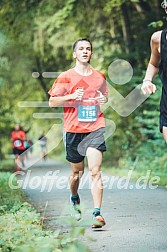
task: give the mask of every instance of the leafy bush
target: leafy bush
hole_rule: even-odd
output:
[[[0,171],[9,171],[10,172],[14,170],[14,160],[12,159],[7,159],[5,160],[1,160],[0,163]]]
[[[143,142],[143,143],[136,151],[133,155],[134,156],[130,155],[130,150],[127,151],[125,155],[121,158],[119,159],[118,164],[117,166],[110,166],[110,170],[108,167],[107,169],[108,165],[104,164],[104,171],[109,172],[113,175],[126,176],[129,170],[133,170],[132,179],[136,180],[137,179],[141,176],[146,175],[147,171],[150,171],[150,178],[154,177],[155,176],[159,176],[160,180],[158,183],[158,186],[167,186],[167,155],[165,149],[165,144],[162,140],[158,141],[158,139],[155,145],[155,141],[147,140],[147,142]]]
[[[84,228],[77,228],[71,227],[71,232],[65,237],[60,237],[60,230],[53,231],[49,231],[43,230],[40,219],[40,215],[27,203],[25,203],[20,206],[20,209],[11,213],[7,213],[0,217],[0,232],[1,236],[0,241],[0,247],[2,252],[6,252],[10,251],[17,252],[47,252],[56,251],[54,252],[67,251],[91,251],[87,247],[77,240],[76,236],[77,237],[84,234]]]
[[[1,173],[0,180],[0,206],[1,204],[0,211],[0,251],[3,252],[43,252],[75,252],[81,251],[86,252],[90,251],[85,245],[78,240],[79,235],[84,235],[85,229],[81,227],[75,227],[75,223],[71,221],[71,228],[69,234],[65,236],[60,235],[60,230],[51,231],[43,230],[42,221],[39,213],[26,202],[25,202],[23,193],[20,189],[16,190],[12,190],[8,185],[8,181],[11,174],[9,173]],[[16,179],[14,183],[17,183]]]
[[[24,200],[24,196],[22,191],[20,190],[11,190],[8,183],[11,173],[0,172],[0,214],[2,214],[7,211],[7,212],[12,211],[12,209],[18,210]],[[13,184],[17,185],[17,182],[16,177],[13,182]]]

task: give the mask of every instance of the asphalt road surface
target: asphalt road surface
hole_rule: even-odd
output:
[[[150,252],[167,251],[167,189],[163,188],[152,188],[152,185],[148,179],[147,185],[142,179],[138,183],[128,182],[127,178],[114,177],[102,173],[105,187],[103,197],[102,214],[106,220],[106,224],[102,229],[95,231],[91,229],[92,213],[93,206],[90,188],[91,187],[88,170],[86,168],[85,173],[82,179],[79,192],[81,200],[81,206],[83,210],[82,220],[76,224],[86,229],[85,235],[80,238],[83,242],[87,244],[92,251],[117,252]],[[28,171],[24,171],[18,177],[19,182],[29,200],[41,214],[44,219],[45,228],[52,230],[59,229],[64,236],[70,229],[68,222],[70,214],[70,210],[69,197],[70,193],[68,179],[70,172],[70,168],[68,164],[59,163],[52,160],[42,161],[36,162],[34,157],[26,163],[29,167]],[[31,162],[34,165],[31,167]],[[92,240],[88,239],[90,236]]]

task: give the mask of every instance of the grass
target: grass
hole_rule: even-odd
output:
[[[15,168],[14,159],[8,158],[10,159],[0,160],[0,172],[3,171],[10,172],[14,172],[14,166]]]
[[[142,177],[140,176],[145,176],[149,174],[149,181],[155,177],[158,176],[160,180],[159,179],[158,183],[154,183],[161,187],[167,187],[167,155],[162,155],[161,157],[157,157],[153,159],[155,160],[150,160],[150,158],[142,157],[143,158],[138,158],[137,157],[135,161],[133,161],[128,157],[124,157],[120,159],[118,163],[118,167],[113,166],[112,163],[110,163],[106,160],[103,161],[102,170],[104,172],[107,174],[115,176],[128,176],[128,171],[133,170],[132,174],[131,175],[131,181],[136,181]],[[56,161],[67,163],[68,162],[65,157],[65,153],[64,151],[59,153],[59,155],[52,153],[50,154],[50,158],[55,160]],[[86,160],[85,165],[87,165],[87,161]]]
[[[24,195],[22,191],[20,190],[12,190],[9,186],[8,182],[11,175],[11,173],[7,172],[0,172],[0,208],[0,213],[7,212],[5,211],[10,211],[12,208],[15,209],[24,202]],[[16,185],[17,183],[16,177],[13,181],[13,184]]]
[[[103,169],[101,170],[110,175],[117,176],[128,176],[130,170],[131,171],[132,170],[131,176],[130,180],[135,182],[136,181],[143,178],[143,182],[145,178],[148,182],[154,180],[154,185],[157,185],[161,187],[167,187],[167,164],[166,160],[167,156],[163,157],[158,157],[156,158],[152,161],[148,159],[144,158],[140,159],[138,158],[137,157],[135,161],[133,161],[127,158],[120,159],[118,166],[119,167],[115,167],[111,165],[107,165],[104,163]]]
[[[131,158],[124,158],[120,159],[118,163],[118,167],[113,166],[112,163],[110,163],[105,160],[103,161],[102,170],[104,172],[107,174],[115,176],[128,176],[128,172],[133,169],[133,171],[131,175],[131,181],[135,182],[136,181],[142,177],[140,176],[145,176],[149,174],[149,181],[155,177],[159,176],[159,180],[158,183],[154,182],[155,186],[156,184],[161,187],[167,187],[167,157],[166,155],[164,156],[155,158],[153,161],[143,157],[142,159],[136,158],[135,162],[129,159]],[[50,156],[50,158],[60,162],[66,163],[68,162],[65,157],[65,152],[60,152],[60,156],[52,153]],[[87,161],[86,160],[85,165],[87,165]]]
[[[136,171],[136,170],[121,169],[113,167],[109,168],[104,166],[103,168],[102,166],[102,172],[103,172],[111,176],[115,176],[124,177],[130,178],[130,182],[135,182],[141,180],[141,183],[144,183],[144,181],[150,182],[150,184],[153,180],[153,184],[151,185],[157,185],[160,187],[167,187],[167,174],[162,173],[158,172],[151,172],[151,170]]]
[[[65,152],[63,151],[59,153],[59,156],[58,154],[53,152],[49,154],[49,158],[50,158],[56,161],[65,163],[69,162],[66,160]]]

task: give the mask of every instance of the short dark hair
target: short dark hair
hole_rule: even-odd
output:
[[[72,47],[72,48],[74,52],[78,43],[79,42],[86,41],[90,43],[91,47],[91,52],[93,48],[92,45],[91,41],[87,38],[80,38],[82,39],[77,39],[79,40],[75,41]]]

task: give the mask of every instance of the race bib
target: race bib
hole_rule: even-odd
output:
[[[93,122],[97,120],[98,109],[96,105],[86,106],[81,105],[79,106],[78,107],[78,121],[85,122]]]
[[[20,147],[22,144],[20,140],[15,140],[14,143],[15,148],[16,147]]]

